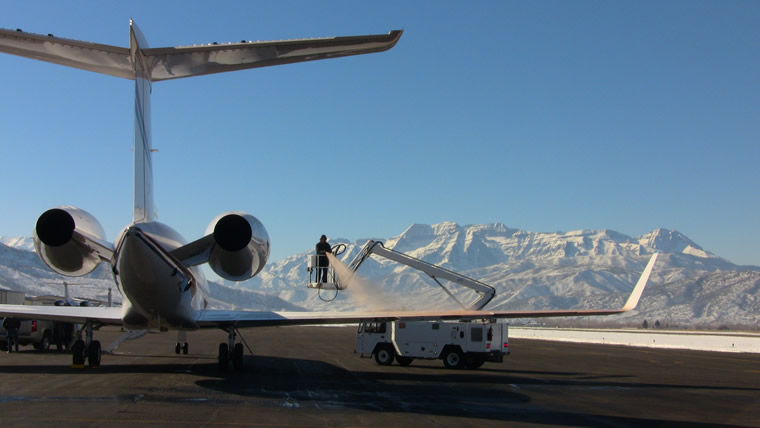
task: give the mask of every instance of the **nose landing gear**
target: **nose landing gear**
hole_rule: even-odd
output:
[[[181,353],[187,355],[189,350],[189,344],[187,341],[187,335],[185,331],[179,329],[178,334],[177,342],[175,346],[175,353],[179,355]]]

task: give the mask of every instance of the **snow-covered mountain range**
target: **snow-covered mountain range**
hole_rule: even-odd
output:
[[[677,231],[658,229],[636,238],[608,230],[584,230],[561,233],[539,233],[509,228],[501,223],[463,226],[447,222],[434,225],[413,225],[398,236],[387,239],[375,238],[389,248],[466,275],[495,287],[497,294],[487,309],[516,310],[570,308],[613,308],[621,306],[653,252],[661,252],[647,288],[637,309],[621,316],[604,318],[604,323],[639,325],[646,319],[651,325],[658,319],[663,325],[719,327],[723,325],[756,328],[760,323],[760,266],[738,266],[707,251]],[[357,271],[362,280],[340,293],[307,289],[304,285],[309,281],[306,265],[311,249],[269,265],[256,277],[243,283],[211,284],[215,306],[260,309],[360,310],[365,309],[455,309],[458,305],[424,274],[394,262],[373,256]],[[32,252],[0,245],[0,287],[24,291],[32,295],[45,289],[44,284],[52,278],[60,283],[63,278],[47,270]],[[347,263],[360,251],[367,239],[357,241],[333,240],[331,244],[345,243],[346,251],[338,257]],[[476,297],[469,289],[443,283],[465,304]],[[90,276],[99,285],[112,286],[107,269],[100,268]],[[17,245],[29,242],[20,238]]]

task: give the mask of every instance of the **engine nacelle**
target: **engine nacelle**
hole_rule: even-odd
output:
[[[70,276],[81,276],[92,272],[100,263],[100,258],[86,243],[85,236],[105,241],[105,233],[99,222],[89,213],[81,209],[70,206],[61,206],[47,211],[39,217],[34,232],[34,241],[36,252],[46,265],[59,274]]]
[[[270,243],[268,234],[262,223],[252,215],[240,212],[228,212],[216,217],[209,225],[206,231],[206,235],[213,234],[214,242],[210,251],[208,263],[212,270],[222,278],[233,281],[244,281],[256,275],[265,265],[268,259],[270,250]]]

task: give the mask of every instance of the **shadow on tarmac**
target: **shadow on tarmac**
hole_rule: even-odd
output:
[[[631,408],[641,404],[635,399],[656,393],[666,393],[678,396],[694,392],[758,392],[760,388],[635,382],[632,375],[616,375],[574,371],[515,370],[491,368],[455,371],[429,365],[413,365],[408,368],[393,366],[369,370],[351,370],[319,360],[266,356],[246,356],[244,360],[245,371],[220,370],[215,357],[207,355],[164,355],[120,354],[100,367],[77,369],[65,365],[43,364],[21,365],[0,365],[0,375],[29,373],[72,376],[80,373],[85,377],[119,374],[147,374],[159,378],[178,374],[198,378],[190,381],[198,390],[134,386],[129,393],[119,392],[105,398],[84,396],[46,398],[66,401],[111,400],[122,402],[173,403],[210,403],[214,405],[247,406],[274,408],[289,407],[320,410],[381,412],[384,418],[394,414],[410,416],[461,417],[485,422],[550,424],[570,426],[672,426],[674,421],[647,417],[646,409],[642,409],[640,417],[598,414],[607,406],[619,406],[621,401]],[[589,396],[592,406],[567,408],[563,403],[566,396]],[[60,353],[50,352],[57,363],[69,359]],[[694,422],[687,418],[689,426],[717,426],[712,424]]]

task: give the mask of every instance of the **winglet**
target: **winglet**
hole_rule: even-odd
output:
[[[634,288],[625,305],[621,308],[621,312],[630,311],[636,307],[649,278],[659,252],[655,252],[650,259],[637,283]]]

